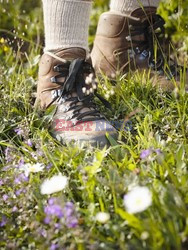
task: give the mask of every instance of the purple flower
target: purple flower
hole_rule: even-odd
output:
[[[152,150],[150,149],[145,149],[147,150],[142,150],[140,156],[141,159],[146,159],[152,152]]]
[[[51,221],[52,220],[48,217],[45,217],[44,222],[45,224],[49,224]]]
[[[51,250],[55,250],[59,248],[58,244],[51,244],[50,249]]]
[[[53,205],[57,200],[55,197],[51,197],[50,199],[49,197],[48,203],[49,205]]]
[[[59,223],[55,223],[55,227],[56,229],[60,229],[61,228],[61,224]]]
[[[17,176],[14,180],[15,185],[16,184],[20,184],[21,182],[20,178],[18,177]]]
[[[78,224],[78,220],[75,215],[75,211],[74,204],[71,202],[67,202],[65,205],[63,210],[66,224],[68,228],[75,228]]]
[[[6,194],[4,194],[2,198],[3,198],[4,202],[5,201],[10,197]]]
[[[43,156],[44,154],[41,150],[37,150],[36,152],[38,156]]]
[[[24,159],[21,158],[19,161],[18,166],[19,167],[23,166],[25,162]]]
[[[31,152],[31,156],[36,160],[37,160],[37,156],[35,152]]]
[[[23,135],[24,131],[20,128],[16,128],[15,130],[14,128],[15,133],[18,135]]]
[[[4,183],[3,180],[0,179],[0,185],[1,187]]]
[[[63,216],[63,212],[61,206],[57,205],[58,204],[55,204],[51,205],[47,205],[44,209],[44,213],[45,211],[46,215],[50,216],[49,215],[55,216],[59,218],[62,218]]]
[[[62,220],[60,221],[69,228],[75,228],[78,224],[78,220],[75,213],[75,208],[73,203],[72,202],[68,202],[62,207],[58,204],[56,203],[58,202],[57,198],[53,197],[51,197],[48,201],[48,205],[44,207],[44,213],[46,214],[46,218],[44,219],[44,223],[49,224],[53,218],[54,217],[55,217]],[[58,222],[53,225],[58,229],[61,228],[61,224]]]
[[[20,177],[22,181],[27,182],[29,181],[29,177],[27,176],[23,173],[19,175],[21,176]]]
[[[17,195],[15,196],[18,196],[25,190],[21,189],[17,189],[19,190],[16,190],[15,194]]]
[[[2,227],[6,225],[7,221],[7,217],[3,215],[1,220],[0,223],[0,227]]]
[[[5,149],[5,158],[7,162],[11,162],[13,159],[12,154],[12,150],[13,152],[12,148],[8,147]]]
[[[28,139],[26,143],[27,143],[28,146],[32,147],[33,143],[32,143],[31,139]]]
[[[11,167],[12,166],[8,165],[6,166],[1,170],[5,171],[8,171]],[[10,159],[12,159],[10,161],[13,159],[9,158]]]
[[[47,170],[51,169],[53,165],[52,163],[49,163],[46,167]]]
[[[74,211],[74,204],[71,202],[67,202],[63,210],[66,217],[68,217],[72,215]]]
[[[30,179],[26,176],[24,175],[26,174],[22,173],[21,174],[17,176],[14,180],[14,183],[17,184],[21,184],[22,182],[26,182]]]
[[[155,149],[155,151],[157,155],[162,154],[162,151],[159,149]]]
[[[15,205],[12,209],[12,212],[14,212],[18,211],[18,209]]]
[[[74,216],[72,217],[68,217],[66,221],[66,224],[68,228],[75,228],[78,224],[78,219]]]
[[[65,204],[65,208],[70,208],[74,209],[74,205],[73,202],[68,202]]]
[[[47,235],[45,228],[44,230],[43,228],[39,230],[40,235],[42,235],[45,239]]]

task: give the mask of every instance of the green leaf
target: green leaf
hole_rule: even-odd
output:
[[[143,228],[141,222],[137,217],[132,214],[130,214],[122,209],[121,208],[117,208],[116,211],[117,215],[118,213],[120,217],[128,222],[129,226],[130,226],[141,231],[142,231]]]

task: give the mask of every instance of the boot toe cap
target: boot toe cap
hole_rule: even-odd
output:
[[[90,145],[94,147],[104,147],[105,145],[109,146],[109,142],[106,136],[106,132],[107,133],[115,139],[117,138],[117,132],[115,128],[106,121],[104,120],[100,120],[98,121],[91,121],[86,124],[81,124],[71,127],[65,127],[65,126],[60,129],[56,127],[52,127],[51,132],[52,136],[62,143],[63,144],[75,143],[79,145],[80,146],[85,146]]]

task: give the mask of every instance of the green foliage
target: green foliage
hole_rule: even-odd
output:
[[[182,45],[182,50],[187,51],[188,51],[188,0],[177,0],[179,1],[173,0],[162,0],[160,4],[160,6],[158,10],[159,14],[163,17],[166,23],[165,25],[167,32],[172,38],[175,42],[177,42]]]
[[[134,115],[130,116],[131,130],[120,131],[120,141],[113,140],[108,136],[112,146],[101,150],[89,147],[85,149],[72,145],[66,147],[61,145],[51,137],[48,131],[48,125],[42,114],[38,113],[33,107],[34,99],[33,94],[36,90],[37,72],[41,43],[36,39],[42,35],[42,13],[39,7],[39,1],[26,1],[18,0],[14,6],[11,2],[0,3],[0,10],[7,9],[1,17],[0,52],[1,57],[0,64],[0,188],[0,249],[51,249],[54,244],[58,244],[58,249],[81,249],[111,250],[115,249],[154,250],[186,250],[188,245],[188,187],[187,183],[188,173],[187,169],[188,161],[188,95],[182,86],[171,94],[166,93],[157,88],[152,88],[149,76],[136,73],[127,79],[117,79],[116,85],[105,79],[100,79],[99,90],[103,96],[107,96],[112,105],[112,111],[104,111],[107,118],[121,122],[133,111]],[[74,228],[69,228],[56,218],[49,224],[44,223],[45,214],[44,209],[50,196],[60,198],[61,205],[69,201],[73,201],[78,218],[78,225]],[[123,196],[135,185],[147,186],[152,193],[152,205],[142,213],[132,214],[127,212],[123,203]],[[63,191],[48,196],[40,194],[40,185],[46,179],[60,172],[68,178],[68,187]],[[44,171],[28,175],[30,180],[18,183],[19,167],[24,162],[33,164],[40,163],[45,165]],[[97,18],[102,11],[107,10],[107,1],[96,1],[91,18],[90,43],[92,43],[97,23]],[[17,51],[9,43],[14,35],[13,29],[18,37],[28,42],[29,49],[24,53],[17,44]],[[110,219],[104,224],[97,221],[95,216],[100,211],[110,213]],[[179,27],[172,18],[172,28],[168,28],[173,36]],[[147,148],[153,152],[143,160],[140,153]],[[163,16],[170,27],[171,19],[165,18],[164,4],[163,9]],[[20,135],[15,132],[16,127],[24,132]],[[173,0],[173,4],[170,16],[177,6]],[[114,93],[109,95],[112,88]],[[16,43],[21,41],[16,38]],[[170,7],[166,5],[168,12]]]

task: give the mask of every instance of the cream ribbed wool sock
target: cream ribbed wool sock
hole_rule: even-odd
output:
[[[110,5],[110,9],[111,11],[115,11],[120,12],[124,14],[127,14],[138,8],[140,8],[142,6],[146,7],[147,6],[151,6],[158,7],[160,0],[111,0]]]
[[[45,47],[44,51],[54,50],[63,48],[78,47],[88,50],[88,35],[89,19],[92,2],[88,0],[89,1],[83,0],[42,0],[43,2],[44,23],[45,33]]]

